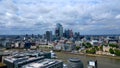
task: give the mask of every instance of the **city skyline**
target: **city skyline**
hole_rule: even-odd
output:
[[[80,34],[91,34],[95,35],[96,34],[100,35],[105,34],[120,34],[120,26],[119,28],[120,22],[120,6],[119,8],[120,4],[119,5],[120,0],[80,0],[61,0],[57,1],[53,0],[0,0],[0,35],[6,35],[31,34],[43,34],[47,31],[54,31],[57,23],[58,23],[62,24],[63,28],[63,30],[68,29],[72,29],[74,33],[75,32],[80,32]]]

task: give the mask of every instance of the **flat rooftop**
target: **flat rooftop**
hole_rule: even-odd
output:
[[[60,60],[48,59],[44,59],[42,60],[28,64],[23,66],[22,68],[38,68],[50,66],[50,65],[59,63],[63,62]]]

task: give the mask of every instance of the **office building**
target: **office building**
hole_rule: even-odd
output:
[[[79,32],[75,32],[74,37],[75,40],[80,40],[80,33]]]
[[[39,60],[39,61],[28,64],[27,64],[21,67],[24,68],[63,68],[63,62],[59,60],[49,59],[42,59],[44,60]]]
[[[21,68],[21,66],[34,62],[36,62],[43,59],[49,59],[53,58],[53,54],[50,53],[52,52],[44,52],[33,50],[28,50],[30,51],[16,52],[16,51],[11,53],[11,56],[4,57],[3,62],[4,63],[6,64],[8,68]]]
[[[65,30],[64,33],[64,37],[68,39],[73,37],[73,31],[68,29],[69,30]]]
[[[20,67],[26,64],[34,62],[45,58],[43,56],[39,57],[34,57],[20,56],[10,56],[6,58],[5,58],[3,62],[7,65],[7,68],[22,68]]]
[[[46,31],[46,38],[48,42],[51,42],[52,40],[52,31]]]
[[[62,36],[63,38],[63,28],[61,24],[59,23],[56,24],[55,35],[57,39],[60,39]]]

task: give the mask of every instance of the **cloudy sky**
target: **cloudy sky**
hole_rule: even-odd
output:
[[[6,34],[42,34],[47,30],[49,30],[54,31],[56,24],[56,23],[60,23],[63,25],[64,29],[73,29],[74,32],[78,31],[79,32],[82,34],[120,34],[120,0],[0,0],[0,33],[1,35]]]

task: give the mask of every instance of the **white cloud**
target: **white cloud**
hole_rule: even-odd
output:
[[[119,17],[120,19],[120,8],[117,6],[120,6],[119,3],[120,1],[118,0],[113,0],[115,1],[109,0],[58,0],[60,1],[56,0],[1,0],[0,3],[0,24],[2,27],[0,27],[0,31],[3,32],[3,34],[7,34],[7,29],[9,33],[12,30],[16,31],[16,33],[20,34],[23,32],[24,34],[26,30],[26,33],[32,33],[29,31],[34,30],[33,33],[44,33],[44,31],[49,30],[54,30],[56,22],[57,23],[61,23],[64,27],[64,28],[68,29],[69,28],[74,30],[72,31],[79,31],[82,33],[92,34],[89,32],[96,33],[111,33],[111,32],[115,33],[120,32],[120,26],[119,28],[120,23],[118,22],[120,22]],[[5,32],[3,31],[3,27],[6,30]],[[114,26],[111,26],[112,25]],[[115,32],[116,31],[118,32]]]
[[[120,19],[120,14],[115,17],[116,19]]]

